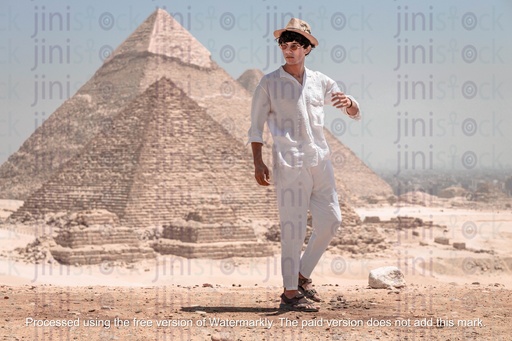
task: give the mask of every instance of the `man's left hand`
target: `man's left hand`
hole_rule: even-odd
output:
[[[350,98],[346,96],[343,92],[333,92],[332,94],[332,98],[333,106],[339,109],[344,108],[342,107],[347,107],[351,106],[352,102]]]

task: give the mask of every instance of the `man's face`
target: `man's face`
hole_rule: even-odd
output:
[[[311,46],[305,48],[301,45],[295,41],[291,42],[279,44],[282,50],[283,56],[285,60],[287,65],[294,65],[303,63],[306,56],[311,50]]]

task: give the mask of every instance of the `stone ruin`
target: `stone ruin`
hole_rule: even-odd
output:
[[[154,249],[161,254],[170,254],[177,255],[188,258],[206,258],[217,259],[231,257],[257,257],[272,256],[274,251],[269,244],[256,240],[256,236],[253,228],[249,222],[245,222],[241,220],[231,219],[227,222],[217,222],[207,218],[212,216],[212,210],[203,209],[199,212],[191,212],[186,219],[177,219],[172,221],[168,224],[163,226],[163,231],[160,239],[151,244]]]
[[[427,221],[417,217],[401,216],[393,217],[388,220],[382,220],[377,216],[368,216],[364,219],[363,223],[368,224],[373,224],[378,225],[385,228],[388,227],[392,229],[405,230],[410,229],[414,229],[419,227],[428,229],[435,228],[440,228],[445,229],[447,226],[434,224],[432,221]]]
[[[63,223],[58,230],[58,235],[54,238],[55,244],[50,248],[51,256],[61,264],[80,265],[98,264],[108,262],[115,262],[130,263],[146,259],[155,258],[156,255],[152,248],[143,245],[139,239],[133,228],[119,226],[119,221],[116,215],[104,210],[89,210],[67,215],[59,219]]]
[[[202,223],[192,220],[177,219],[163,226],[163,232],[161,238],[156,242],[151,245],[156,251],[162,254],[173,254],[188,258],[212,258],[214,259],[232,257],[260,257],[273,255],[273,251],[267,244],[257,241],[254,231],[251,225],[246,222],[240,221],[225,223]]]

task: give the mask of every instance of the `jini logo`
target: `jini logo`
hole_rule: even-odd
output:
[[[424,12],[420,11],[414,12],[409,11],[408,5],[403,8],[400,6],[397,7],[397,28],[394,37],[395,39],[401,35],[402,31],[406,32],[415,31],[434,31],[434,19],[433,6],[430,6],[428,12]]]
[[[429,76],[428,80],[409,80],[409,76],[407,74],[402,77],[399,73],[397,76],[397,83],[396,87],[397,99],[394,105],[395,107],[401,104],[401,100],[432,100],[434,96],[434,84],[433,75]]]
[[[51,12],[47,11],[45,6],[40,6],[42,7],[36,6],[34,8],[34,31],[31,38],[38,36],[39,32],[54,31],[71,31],[71,17],[70,6],[67,6],[64,12],[55,11],[57,12]]]

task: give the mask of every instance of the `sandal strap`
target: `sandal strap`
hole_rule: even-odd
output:
[[[313,296],[317,294],[318,292],[314,289],[309,289],[307,290],[303,290],[303,293],[304,291],[306,297]]]
[[[280,296],[283,302],[280,307],[289,310],[301,311],[312,312],[316,312],[319,310],[303,295],[299,294],[292,298],[288,298],[284,293]]]
[[[300,285],[298,286],[303,286],[305,284],[310,284],[312,283],[312,279],[310,278],[299,278],[298,284]]]
[[[309,289],[305,289],[304,286],[307,284],[312,284],[312,279],[310,278],[299,278],[299,283],[298,287],[306,297],[307,298],[317,302],[321,302],[321,298],[318,296],[318,292],[313,288]]]
[[[305,296],[301,294],[297,294],[297,295],[291,298],[288,298],[284,293],[281,295],[281,299],[282,299],[284,303],[289,304],[301,304],[301,302],[298,302],[302,299],[306,297]]]

